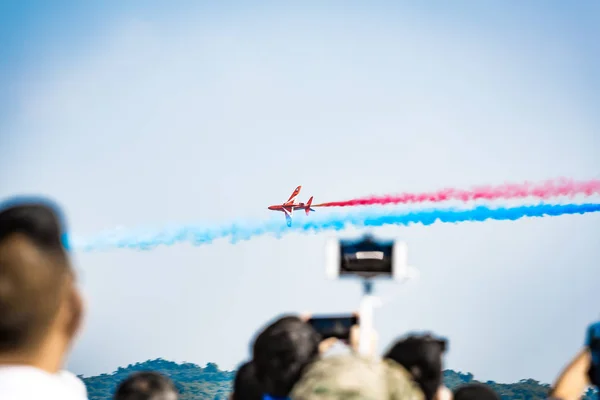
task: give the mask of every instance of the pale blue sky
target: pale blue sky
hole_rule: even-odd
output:
[[[0,16],[0,197],[21,194],[47,194],[65,206],[73,231],[83,235],[119,225],[130,227],[176,221],[229,221],[239,218],[272,218],[265,206],[285,200],[297,184],[303,184],[302,200],[313,194],[317,203],[363,195],[558,177],[597,178],[600,167],[600,51],[600,6],[590,1],[558,7],[559,2],[453,2],[433,2],[420,6],[386,2],[332,2],[325,6],[310,1],[292,7],[269,1],[253,8],[232,3],[208,9],[180,2],[168,9],[150,2],[105,3],[70,9],[65,1],[49,6],[27,1],[2,4]],[[596,296],[599,277],[598,214],[506,222],[379,229],[376,234],[399,236],[409,243],[409,260],[421,270],[421,281],[399,288],[386,284],[380,294],[394,299],[375,315],[383,346],[408,330],[430,329],[451,339],[447,367],[474,373],[481,380],[512,381],[530,377],[550,382],[583,341],[585,325],[599,315]],[[234,245],[222,241],[202,248],[183,245],[146,252],[122,251],[75,255],[89,307],[86,329],[71,358],[70,368],[87,375],[113,371],[119,366],[156,357],[233,368],[248,355],[248,343],[257,328],[277,313],[287,311],[344,312],[358,304],[359,286],[325,281],[323,268],[325,235],[307,236],[292,234],[280,240],[264,237]]]

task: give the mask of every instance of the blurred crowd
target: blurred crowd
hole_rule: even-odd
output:
[[[88,398],[85,385],[78,377],[64,369],[66,358],[79,333],[85,309],[77,284],[77,278],[62,240],[62,219],[55,208],[44,203],[9,204],[0,210],[0,400],[42,399],[79,400]],[[348,340],[329,338],[323,339],[308,322],[309,315],[286,315],[269,322],[253,339],[251,357],[237,369],[230,400],[291,399],[363,399],[434,400],[501,399],[492,389],[482,384],[468,384],[451,391],[443,385],[443,369],[446,340],[429,334],[401,336],[381,355],[376,354],[378,335],[374,334],[370,353],[358,352],[359,326],[352,327]],[[593,331],[588,336],[588,342],[559,375],[547,398],[567,400],[579,399],[590,385],[595,385],[596,363],[592,358]],[[113,395],[115,400],[177,400],[180,396],[175,385],[168,377],[152,371],[133,373],[120,384]],[[344,351],[331,351],[341,344]]]

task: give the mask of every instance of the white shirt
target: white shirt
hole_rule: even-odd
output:
[[[62,371],[56,374],[51,374],[40,369],[28,366],[0,366],[0,399],[5,400],[88,400],[87,394],[87,390],[83,381],[73,374],[67,371]]]

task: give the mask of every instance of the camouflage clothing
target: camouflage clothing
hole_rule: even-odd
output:
[[[353,354],[321,358],[308,367],[300,380],[294,387],[290,396],[291,400],[314,400],[337,399],[368,400],[423,400],[424,396],[419,388],[413,381],[409,373],[397,363],[387,360],[365,358],[358,355]]]

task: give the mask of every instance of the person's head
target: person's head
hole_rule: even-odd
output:
[[[423,393],[407,371],[400,365],[393,361],[385,360],[351,353],[341,355],[325,357],[319,359],[308,366],[292,390],[290,397],[295,400],[355,399],[420,400],[424,400]]]
[[[256,377],[264,393],[276,397],[286,397],[301,375],[304,368],[319,355],[320,336],[309,324],[294,316],[285,316],[266,327],[255,339],[253,347],[253,360]]]
[[[241,365],[238,369],[235,376],[233,384],[233,392],[231,396],[231,400],[261,400],[263,397],[263,393],[256,379],[253,362],[249,361]]]
[[[83,312],[82,300],[76,287],[74,274],[67,254],[61,242],[62,231],[58,211],[51,206],[42,202],[29,202],[18,205],[13,204],[0,209],[0,363],[7,364],[17,363],[31,365],[53,372],[59,370],[80,326]]]
[[[486,385],[479,383],[470,383],[459,387],[454,391],[453,396],[453,400],[500,400],[500,397],[493,389]]]
[[[446,349],[446,341],[442,339],[437,339],[429,335],[412,335],[396,342],[386,353],[385,358],[390,359],[398,363],[408,370],[421,388],[427,400],[433,399],[438,389],[442,383],[442,356]]]
[[[120,383],[114,395],[114,400],[177,400],[179,397],[179,393],[173,382],[167,377],[157,372],[145,371],[134,373]]]

